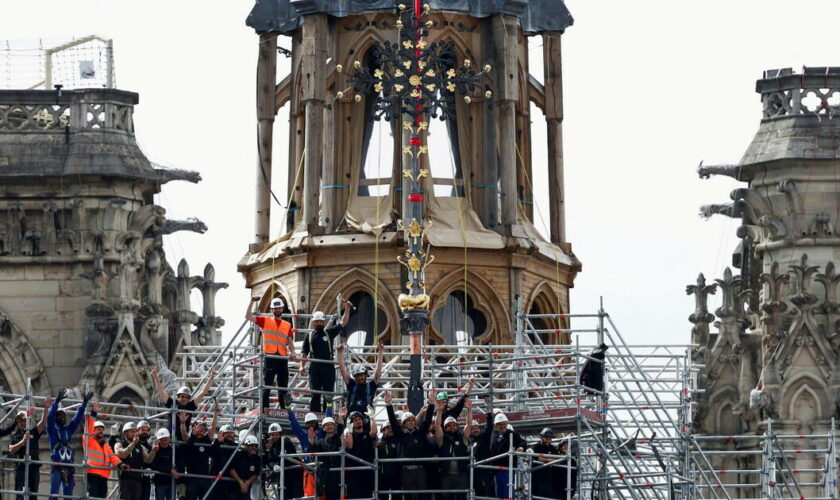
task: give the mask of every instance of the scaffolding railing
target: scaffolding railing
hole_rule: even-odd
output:
[[[774,434],[769,421],[764,436],[693,436],[691,407],[697,372],[689,354],[689,346],[629,346],[604,308],[593,314],[516,315],[513,345],[425,345],[421,372],[427,389],[463,394],[469,383],[477,420],[484,423],[493,409],[507,413],[516,432],[533,438],[543,426],[565,433],[554,441],[568,443],[566,454],[540,456],[528,450],[510,450],[498,457],[469,457],[469,490],[450,491],[478,499],[476,481],[501,468],[494,461],[506,461],[504,468],[511,476],[509,498],[538,498],[529,487],[532,473],[550,467],[567,474],[580,498],[682,499],[759,497],[763,498],[836,497],[837,459],[833,422],[830,433],[795,438],[825,444],[797,449],[785,444],[794,437]],[[221,409],[219,425],[228,424],[245,433],[265,438],[270,423],[287,424],[287,411],[308,411],[310,395],[320,393],[340,409],[346,388],[340,376],[333,391],[314,391],[308,387],[308,378],[300,375],[301,359],[288,358],[290,378],[287,387],[278,388],[292,394],[290,408],[283,409],[285,401],[270,400],[270,410],[261,411],[261,396],[266,388],[262,376],[265,360],[275,356],[263,354],[257,327],[245,321],[224,346],[186,346],[175,361],[178,383],[200,386],[216,373],[210,393],[192,414],[194,419],[210,419],[217,403]],[[296,454],[281,453],[279,471],[268,473],[263,489],[268,498],[287,499],[283,477],[306,470],[324,473],[312,464],[331,456],[339,456],[342,496],[347,494],[344,473],[359,470],[379,471],[383,464],[406,460],[376,456],[372,463],[357,458],[342,447],[331,455],[303,450]],[[391,392],[395,408],[406,405],[410,365],[407,345],[385,346],[380,388]],[[121,422],[142,419],[171,430],[179,410],[153,400],[139,406],[102,402],[104,421]],[[29,392],[25,394],[0,394],[0,407],[8,413],[0,419],[0,427],[21,407],[30,413],[44,399]],[[343,352],[346,363],[373,366],[377,356],[367,347],[349,346]],[[721,468],[721,458],[735,453],[756,458],[752,467]],[[581,377],[585,364],[603,372],[603,387],[586,387]],[[71,464],[78,476],[77,497],[85,499],[87,464]],[[374,395],[372,419],[386,422],[381,390]],[[4,467],[51,462],[29,460],[28,445],[23,459],[4,458]],[[210,476],[187,473],[183,476],[209,480],[212,490],[221,481],[232,481],[222,474]],[[565,334],[572,342],[560,345],[544,343],[544,334]],[[0,493],[19,493],[4,476]],[[797,468],[806,454],[821,465]],[[287,316],[299,326],[311,317],[304,314]],[[603,361],[592,352],[603,343],[608,347]],[[549,323],[574,323],[574,328],[544,328]],[[743,445],[734,450],[719,446],[728,439]],[[384,492],[375,476],[374,497]],[[181,451],[178,441],[174,443],[173,462]],[[65,400],[71,410],[81,401]],[[242,446],[242,438],[231,450],[238,453]],[[308,359],[309,364],[337,362]],[[299,328],[294,333],[307,334],[310,330]]]

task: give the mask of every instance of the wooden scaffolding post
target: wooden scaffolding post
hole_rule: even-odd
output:
[[[547,124],[548,164],[550,227],[550,240],[554,243],[566,242],[564,178],[563,137],[562,127],[563,115],[562,63],[561,58],[561,36],[553,36],[543,35],[545,88],[545,116]]]
[[[495,45],[495,64],[497,83],[495,92],[500,133],[498,139],[500,154],[499,170],[501,183],[501,221],[507,235],[511,233],[511,227],[516,224],[518,199],[517,188],[516,121],[515,108],[519,93],[518,46],[517,42],[518,22],[516,17],[500,15],[493,18],[493,34]]]
[[[275,113],[275,98],[277,43],[277,33],[269,32],[260,34],[259,41],[256,90],[258,129],[258,159],[256,177],[256,190],[255,194],[256,206],[255,233],[254,244],[259,245],[268,243],[270,232],[270,214],[273,140],[273,128]]]
[[[326,59],[327,20],[325,14],[311,14],[304,17],[302,46],[303,52],[301,78],[302,100],[305,104],[305,145],[303,199],[303,220],[309,234],[320,234],[322,230],[319,224],[319,205],[321,185],[321,166],[323,139]]]

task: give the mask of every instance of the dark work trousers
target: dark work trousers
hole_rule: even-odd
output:
[[[210,486],[210,480],[201,478],[187,478],[186,494],[185,496],[187,500],[201,500]]]
[[[320,363],[316,361],[312,361],[309,374],[310,384],[310,389],[324,391],[334,391],[335,381],[335,369],[332,364]],[[322,395],[318,393],[312,393],[310,403],[310,412],[326,412],[327,404],[332,401],[332,395]]]
[[[401,490],[402,488],[401,478],[399,474],[393,474],[389,475],[379,474],[379,490]],[[402,500],[402,495],[398,494],[391,494],[391,500]],[[379,495],[379,500],[388,500],[389,494],[381,493]]]
[[[264,360],[264,383],[266,387],[276,386],[281,387],[288,387],[289,378],[288,365],[288,359],[267,358],[267,356]],[[270,404],[270,389],[264,389],[262,396],[262,408],[268,408]],[[278,392],[280,407],[285,408],[285,398],[286,390],[281,388]]]
[[[317,478],[318,483],[318,494],[322,499],[331,500],[339,500],[341,497],[341,475],[340,471],[331,471],[324,473],[320,473]]]
[[[106,498],[108,495],[108,486],[107,479],[97,474],[87,474],[87,491],[89,497],[98,498]]]
[[[136,477],[129,477],[121,476],[119,480],[119,489],[120,491],[119,498],[123,500],[149,500],[149,496],[143,497],[143,479]]]
[[[427,489],[427,475],[425,467],[421,465],[403,465],[401,472],[402,490],[410,491],[411,490],[423,490]],[[431,498],[431,495],[424,493],[415,494],[407,493],[403,497],[407,500],[418,500]]]
[[[152,481],[150,477],[145,477],[145,475],[142,479],[142,492],[141,494],[142,500],[149,500],[151,496],[152,486]]]
[[[440,490],[469,490],[469,478],[467,474],[442,474],[440,477]],[[460,500],[465,499],[469,496],[466,491],[461,491],[459,492],[450,492],[444,493],[440,496],[445,500]]]
[[[30,465],[28,471],[28,488],[30,493],[36,493],[39,491],[40,473],[40,465]],[[26,464],[20,463],[15,466],[15,484],[14,488],[19,491],[23,490],[26,480]],[[24,495],[20,494],[16,496],[17,500],[24,500]],[[29,500],[37,500],[37,495],[30,495]]]
[[[374,483],[374,471],[368,470],[347,471],[345,478],[347,485],[347,492],[346,496],[348,499],[371,498],[373,493]]]

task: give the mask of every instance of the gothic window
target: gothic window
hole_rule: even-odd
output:
[[[374,301],[371,295],[363,291],[359,291],[352,294],[348,299],[357,308],[350,317],[346,330],[348,338],[347,342],[349,346],[359,347],[373,344],[378,334],[373,333],[377,331],[381,334],[387,327],[387,315],[381,308],[377,308],[375,317],[374,314]]]
[[[377,94],[372,88],[365,96],[364,105],[364,127],[361,152],[361,163],[357,196],[387,196],[390,186],[394,156],[394,131],[392,123],[384,120],[374,120],[375,105]],[[365,54],[364,61],[372,73],[376,68],[372,64],[372,49]]]
[[[447,297],[445,304],[435,312],[433,320],[435,328],[442,334],[445,342],[450,345],[468,346],[472,344],[474,339],[482,335],[487,330],[487,319],[483,312],[475,307],[473,299],[462,290],[456,290]]]
[[[544,344],[563,343],[563,339],[546,332],[538,333],[534,330],[554,330],[560,327],[557,320],[549,318],[530,318],[532,329],[528,328],[526,331],[531,340],[536,343],[541,342]],[[528,315],[554,314],[561,313],[557,308],[556,300],[554,303],[544,292],[538,294],[534,299],[528,311]]]

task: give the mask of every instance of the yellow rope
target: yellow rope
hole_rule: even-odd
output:
[[[517,155],[519,159],[518,165],[519,165],[525,175],[526,181],[530,190],[533,204],[539,217],[544,229],[550,234],[549,226],[546,225],[545,220],[537,202],[532,182],[531,181],[521,152],[517,144],[515,144]],[[560,270],[559,261],[555,258],[555,270],[556,274],[555,278],[556,282],[557,309],[558,313],[563,310],[561,307],[562,303],[560,295]],[[519,200],[520,206],[524,211],[524,207],[522,207],[522,200]]]
[[[303,166],[306,153],[306,149],[304,148],[297,168],[293,185],[288,199],[283,218],[281,219],[279,232],[280,234],[276,239],[270,242],[265,248],[269,248],[279,243],[281,237],[285,234],[282,228],[284,227],[292,201],[293,200]],[[271,274],[270,274],[272,281],[275,277],[275,269],[276,253],[272,255],[271,268]],[[274,294],[269,288],[268,292]],[[294,231],[294,223],[291,230]],[[290,300],[287,296],[285,300]]]

